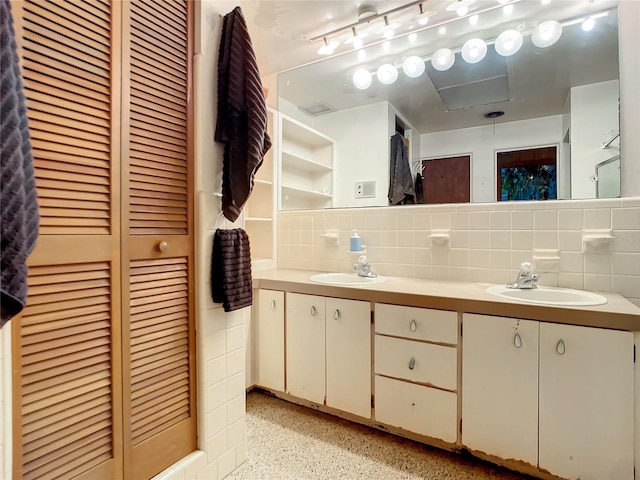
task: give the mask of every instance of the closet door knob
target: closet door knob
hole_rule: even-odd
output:
[[[411,332],[416,332],[417,328],[417,324],[415,320],[412,320],[410,323],[410,328]]]
[[[415,367],[415,358],[412,357],[409,362],[409,364],[408,366],[410,370],[413,370]]]
[[[338,320],[339,319],[341,315],[339,309],[336,309],[334,313],[334,320]]]
[[[311,315],[312,316],[316,316],[316,310],[315,306],[312,306],[310,311]]]
[[[556,349],[558,354],[562,355],[565,353],[566,349],[566,347],[564,342],[561,338],[557,344]]]
[[[164,252],[168,251],[169,247],[169,242],[165,240],[163,240],[158,243],[157,247],[160,252]]]
[[[276,309],[276,301],[274,300],[272,300],[271,305],[271,309],[274,310]]]
[[[514,344],[516,347],[517,348],[521,348],[523,343],[522,344],[522,340],[519,334],[517,333],[516,332],[514,339]]]

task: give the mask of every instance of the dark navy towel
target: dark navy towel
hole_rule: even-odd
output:
[[[271,141],[267,133],[267,112],[264,94],[255,55],[245,20],[240,7],[236,8],[224,17],[218,64],[218,103],[215,141],[225,144],[223,164],[222,191],[222,207],[224,216],[231,221],[236,221],[253,188],[254,177],[271,145]]]
[[[30,140],[24,95],[11,12],[11,6],[9,0],[0,0],[0,179],[1,183],[0,196],[0,226],[1,230],[0,265],[0,327],[24,308],[27,294],[27,270],[26,259],[35,246],[39,228],[39,218]]]
[[[251,264],[249,237],[242,228],[226,230],[217,229],[214,235],[212,258],[211,277],[212,298],[214,302],[223,304],[225,312],[231,311],[252,305],[252,287]]]

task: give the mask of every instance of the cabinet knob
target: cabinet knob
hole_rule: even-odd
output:
[[[169,247],[169,242],[165,240],[163,240],[158,243],[157,247],[159,251],[164,253],[164,252],[168,251]]]
[[[276,302],[277,301],[273,300],[271,302],[271,309],[274,310],[276,309]]]
[[[561,338],[557,344],[556,349],[556,350],[558,354],[562,355],[565,353],[566,349],[566,347],[564,342]]]
[[[409,364],[408,366],[410,370],[413,370],[415,367],[415,358],[412,357],[409,362]]]
[[[311,315],[312,316],[316,316],[316,310],[315,306],[312,306],[310,311]]]
[[[416,332],[417,328],[417,324],[415,320],[412,320],[410,323],[410,328],[411,332]]]
[[[339,319],[341,315],[339,309],[336,309],[334,313],[334,320],[338,320]]]
[[[522,346],[522,340],[519,334],[517,332],[514,337],[514,344],[516,347],[517,348],[521,348]]]

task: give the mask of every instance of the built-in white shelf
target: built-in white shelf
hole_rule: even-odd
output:
[[[284,151],[282,153],[282,166],[286,169],[291,169],[291,168],[305,171],[311,173],[323,173],[332,171],[332,167],[304,157]]]
[[[282,115],[282,122],[283,136],[296,142],[304,144],[313,147],[321,146],[333,143],[333,140],[319,132],[316,131],[292,118]]]
[[[331,199],[332,195],[328,194],[318,191],[310,190],[294,186],[286,185],[282,185],[282,192],[283,196],[286,195],[295,196],[299,198],[312,199]]]

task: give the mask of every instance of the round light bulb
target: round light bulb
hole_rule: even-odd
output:
[[[383,34],[384,38],[388,39],[392,39],[395,35],[395,31],[392,29],[387,29],[389,30],[385,30]]]
[[[591,17],[589,17],[582,22],[582,30],[585,31],[589,31],[593,29],[595,25],[595,19]]]
[[[359,49],[363,47],[363,41],[361,37],[354,38],[353,45],[355,49]]]
[[[562,25],[556,21],[546,21],[537,26],[531,37],[532,42],[536,47],[545,48],[555,44],[560,39],[562,32]]]
[[[441,35],[443,35],[447,33],[447,30],[445,26],[441,26],[438,30],[438,34]]]
[[[494,47],[497,53],[502,56],[509,56],[515,54],[521,47],[523,43],[523,38],[521,33],[516,30],[508,30],[501,33],[496,39]]]
[[[503,14],[506,16],[511,15],[512,12],[513,14],[514,6],[513,4],[508,4],[503,7]]]
[[[352,80],[357,89],[363,90],[367,89],[372,83],[372,76],[370,72],[364,68],[360,68],[355,71],[352,77]]]
[[[384,84],[388,85],[393,84],[397,80],[398,76],[398,71],[393,65],[389,64],[383,64],[377,69],[376,74],[379,81]]]
[[[457,15],[463,17],[461,16],[465,16],[468,12],[468,7],[466,6],[461,6],[463,7],[459,7],[456,11]]]
[[[466,62],[471,63],[477,63],[482,60],[485,56],[487,52],[487,45],[482,39],[478,38],[474,38],[467,41],[463,46],[461,52],[462,57]]]
[[[433,55],[431,61],[433,68],[439,71],[445,71],[449,69],[454,64],[455,60],[455,54],[451,50],[446,48],[443,48],[436,51]]]
[[[320,55],[331,55],[334,51],[339,45],[339,42],[334,40],[335,41],[327,42],[325,39],[325,43],[318,49],[317,53]]]
[[[424,73],[425,69],[425,63],[420,57],[416,56],[409,56],[403,63],[403,71],[408,77],[415,78],[420,76]]]

